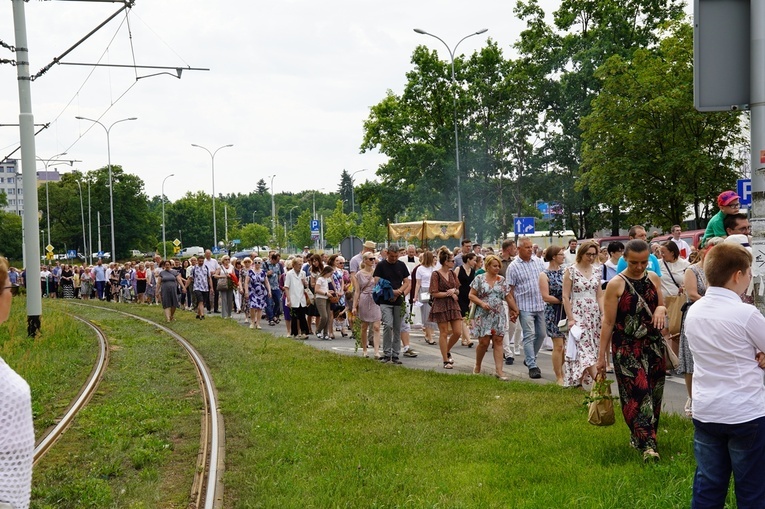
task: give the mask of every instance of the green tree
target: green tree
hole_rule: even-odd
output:
[[[516,14],[528,24],[516,46],[523,60],[528,62],[537,72],[535,92],[541,99],[537,112],[545,129],[544,143],[541,149],[545,163],[550,165],[549,176],[557,181],[555,187],[567,191],[557,196],[563,204],[568,224],[576,227],[580,236],[588,236],[604,225],[606,219],[599,201],[600,197],[592,194],[587,186],[580,186],[577,192],[573,187],[580,176],[581,150],[581,119],[590,113],[592,101],[600,91],[600,81],[595,76],[595,70],[614,54],[628,58],[635,49],[649,47],[658,43],[660,27],[668,21],[681,19],[684,15],[683,3],[678,0],[601,0],[597,2],[586,0],[564,0],[553,15],[554,26],[547,25],[545,14],[536,0],[519,1]],[[616,222],[620,216],[617,209],[611,215],[612,229],[619,231]]]
[[[330,245],[339,246],[343,239],[356,234],[357,226],[356,213],[346,214],[343,210],[343,201],[337,200],[335,209],[332,214],[325,218],[325,225],[324,238]]]
[[[21,260],[22,256],[22,217],[16,214],[0,211],[0,255],[4,256],[10,260]],[[0,200],[4,197],[4,193],[0,193]]]
[[[357,235],[364,240],[371,240],[378,243],[385,241],[387,238],[387,222],[381,218],[380,212],[376,204],[363,208],[362,216]]]
[[[300,214],[295,221],[295,225],[291,230],[289,234],[290,240],[297,250],[299,250],[304,246],[312,246],[313,242],[311,238],[310,227],[310,222],[312,218],[311,210],[305,209]]]
[[[341,199],[344,203],[344,209],[351,213],[352,207],[352,198],[354,197],[353,184],[350,173],[347,170],[343,169],[338,189],[338,193]]]
[[[628,219],[632,224],[647,223],[667,228],[684,220],[689,203],[693,204],[697,222],[701,221],[700,212],[703,204],[712,202],[719,190],[732,187],[738,175],[734,169],[742,164],[730,148],[744,143],[740,113],[699,113],[693,106],[693,29],[688,23],[677,23],[655,49],[637,49],[630,59],[614,55],[595,74],[602,79],[602,90],[592,104],[592,112],[582,120],[583,140],[582,165],[585,171],[577,186],[582,188],[586,186],[608,206],[627,204]]]
[[[269,228],[263,225],[255,223],[250,223],[230,231],[230,238],[237,238],[241,240],[240,246],[248,248],[254,246],[262,246],[268,244],[270,237],[270,232]]]

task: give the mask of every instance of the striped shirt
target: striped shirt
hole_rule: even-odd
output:
[[[539,274],[545,270],[545,265],[539,258],[532,256],[529,261],[523,261],[519,256],[510,263],[506,272],[506,279],[507,283],[512,289],[515,300],[518,307],[521,311],[530,312],[544,311],[544,302],[542,298],[539,283]]]

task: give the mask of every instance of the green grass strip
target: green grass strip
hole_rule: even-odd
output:
[[[502,383],[486,376],[450,375],[379,364],[371,360],[318,351],[300,342],[277,338],[213,316],[200,323],[190,313],[180,312],[173,328],[193,342],[212,370],[226,422],[225,508],[316,507],[386,507],[643,508],[647,509],[689,507],[693,469],[691,421],[677,416],[662,416],[659,443],[662,460],[658,465],[643,465],[641,454],[629,447],[629,432],[619,414],[615,426],[600,428],[588,425],[583,392],[521,382]],[[127,310],[162,321],[161,309],[128,305]]]

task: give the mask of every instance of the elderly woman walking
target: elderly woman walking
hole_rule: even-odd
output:
[[[249,270],[245,281],[246,295],[249,302],[250,312],[250,323],[249,328],[254,329],[261,329],[260,322],[261,315],[267,304],[267,298],[270,293],[270,287],[266,272],[262,266],[262,258],[256,257],[253,262],[253,267]]]

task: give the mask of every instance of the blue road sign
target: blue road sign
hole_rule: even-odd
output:
[[[516,235],[524,235],[531,234],[535,233],[535,218],[531,217],[518,217],[514,219],[514,230]]]
[[[68,250],[67,253],[67,258],[69,259],[73,259],[77,257],[77,251],[75,250]]]
[[[98,251],[97,254],[98,257],[102,257],[104,256],[104,252],[102,251]]]
[[[751,179],[738,179],[737,182],[737,193],[739,196],[740,205],[743,207],[749,207],[751,204],[751,198],[752,188]]]
[[[214,247],[212,250],[212,254],[216,254],[214,255],[220,254],[221,250],[217,247]]]
[[[242,242],[241,241],[240,239],[234,239],[233,241],[232,239],[232,244],[237,245],[238,245]]]
[[[319,220],[315,219],[314,219],[310,221],[310,229],[313,233],[314,231],[318,233],[320,229],[320,224]]]

